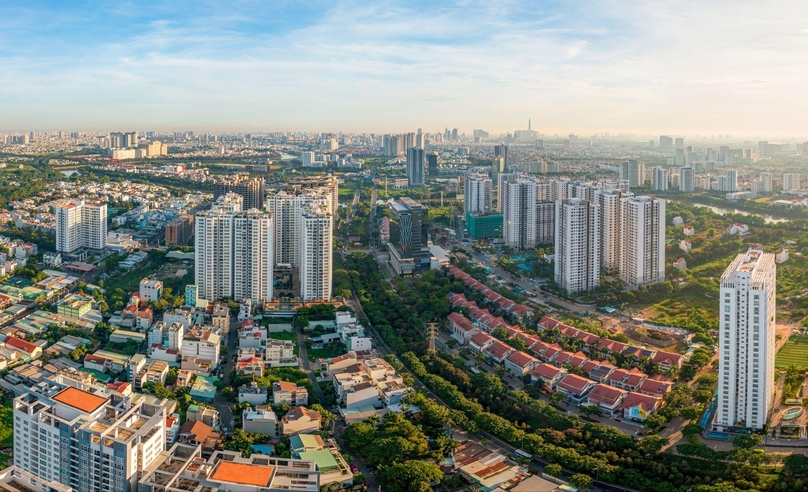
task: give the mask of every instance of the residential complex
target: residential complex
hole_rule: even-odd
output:
[[[600,283],[601,256],[600,249],[601,245],[600,236],[600,205],[581,199],[567,199],[559,202],[556,207],[555,254],[555,282],[563,289],[570,293],[594,290]]]
[[[105,249],[107,234],[107,205],[76,200],[59,203],[54,207],[56,216],[56,248],[58,252],[65,254],[71,254],[82,248],[98,251]]]
[[[618,240],[621,246],[619,270],[621,279],[628,289],[636,289],[642,286],[665,281],[665,217],[666,204],[665,200],[644,196],[635,197],[630,196],[621,199],[620,228]]]
[[[464,186],[464,212],[474,214],[486,214],[492,212],[492,182],[491,178],[485,175],[475,174],[466,174]]]

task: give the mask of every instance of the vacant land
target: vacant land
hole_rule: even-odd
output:
[[[800,335],[792,335],[788,340],[783,347],[777,354],[775,362],[775,367],[779,369],[785,369],[792,365],[796,366],[802,370],[808,370],[808,336]]]

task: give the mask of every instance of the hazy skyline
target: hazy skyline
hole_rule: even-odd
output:
[[[430,132],[456,127],[469,134],[474,127],[496,132],[525,128],[531,116],[534,129],[547,134],[576,132],[585,137],[593,132],[781,137],[808,137],[808,96],[808,15],[802,2],[499,2],[387,2],[383,1],[291,2],[54,2],[0,3],[0,132],[18,131],[128,129],[219,131],[411,131],[418,127]]]

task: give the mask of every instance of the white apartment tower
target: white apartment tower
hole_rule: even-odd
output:
[[[772,184],[772,172],[760,172],[760,191],[764,193],[770,193],[773,191]]]
[[[518,173],[511,172],[509,173],[502,173],[498,174],[497,188],[497,192],[496,213],[503,213],[503,205],[504,189],[505,185],[508,181],[517,179],[519,177]]]
[[[492,198],[492,181],[490,177],[480,174],[467,174],[465,177],[464,190],[464,213],[483,214],[491,212]]]
[[[14,400],[14,464],[43,481],[57,481],[79,492],[133,492],[137,490],[139,474],[149,468],[160,456],[166,445],[165,430],[167,401],[136,393],[127,397],[62,376],[55,376],[41,382]]]
[[[537,189],[535,180],[527,178],[518,178],[502,182],[502,194],[500,198],[502,202],[503,224],[503,238],[506,245],[516,249],[532,249],[537,245],[536,237]]]
[[[333,222],[331,213],[326,205],[321,203],[313,203],[302,213],[300,278],[301,286],[301,296],[304,301],[330,300],[332,283],[332,246]]]
[[[595,203],[599,205],[601,219],[600,222],[600,238],[601,266],[606,273],[618,273],[620,265],[621,241],[621,199],[624,195],[618,190],[599,190],[595,195]]]
[[[288,264],[295,268],[300,266],[300,249],[301,239],[299,235],[302,227],[302,215],[311,203],[326,203],[330,202],[326,189],[310,189],[304,190],[291,188],[281,190],[267,198],[266,203],[274,219],[274,266],[281,264]],[[328,210],[333,213],[333,208]]]
[[[267,212],[252,209],[245,212],[235,214],[233,221],[233,299],[271,300],[273,296],[273,279],[274,265],[273,258],[274,246],[273,235],[274,225],[273,216]]]
[[[760,250],[750,250],[745,253],[739,254],[722,275],[720,292],[719,369],[718,396],[715,422],[716,430],[722,431],[732,427],[741,427],[749,429],[763,429],[773,407],[776,392],[775,379],[775,322],[776,268],[774,255]]]
[[[655,191],[668,191],[668,187],[669,179],[668,171],[663,168],[658,166],[653,169],[652,190]]]
[[[801,178],[800,173],[783,173],[783,191],[799,190],[801,186]]]
[[[94,250],[102,250],[106,247],[107,227],[107,205],[87,202],[82,200],[63,202],[55,206],[56,224],[56,250],[62,253],[71,253],[81,248],[86,248]]]
[[[225,207],[215,206],[210,210],[196,214],[194,223],[195,229],[195,283],[198,287],[198,297],[211,301],[215,301],[225,297],[232,297],[233,289],[233,231],[234,212],[227,211]]]
[[[644,166],[635,160],[628,160],[620,163],[619,174],[620,180],[628,180],[630,188],[639,186],[644,183]]]
[[[728,169],[726,172],[726,187],[723,191],[733,192],[737,191],[737,171],[734,169]]]
[[[640,286],[663,282],[665,278],[665,222],[666,204],[665,200],[647,196],[621,198],[621,222],[620,229],[622,236],[620,240],[620,277],[625,286],[630,289],[636,289]]]
[[[681,192],[688,193],[692,193],[695,188],[693,168],[688,166],[689,167],[682,167],[679,171],[679,188]]]
[[[600,207],[595,203],[578,199],[570,199],[556,203],[555,254],[555,281],[563,289],[570,293],[589,291],[597,287],[600,282],[601,259],[600,246]]]

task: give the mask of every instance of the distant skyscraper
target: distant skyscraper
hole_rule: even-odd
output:
[[[425,158],[424,149],[410,148],[407,151],[406,168],[408,181],[410,187],[424,187]]]
[[[106,248],[107,228],[107,205],[87,202],[83,200],[65,201],[55,206],[56,224],[56,248],[58,252],[69,254],[83,248],[94,250],[102,250]]]
[[[597,204],[578,199],[569,199],[556,203],[555,238],[555,280],[561,289],[571,293],[594,290],[600,283],[601,257],[600,248],[600,208]]]
[[[426,243],[423,228],[423,218],[427,211],[420,203],[407,197],[403,197],[393,207],[396,216],[399,235],[397,244],[388,243],[391,264],[396,272],[400,275],[409,275],[421,268],[421,263]]]
[[[760,250],[751,250],[737,256],[721,276],[720,306],[718,394],[715,420],[716,430],[721,431],[734,427],[741,427],[758,430],[764,428],[774,404],[777,392],[775,366],[776,267],[774,255]]]
[[[621,197],[624,195],[618,190],[598,190],[595,194],[595,203],[599,204],[601,221],[600,224],[600,236],[601,268],[608,273],[618,273],[620,265],[621,239]]]
[[[509,149],[508,145],[501,145],[503,144],[494,146],[494,158],[500,157],[504,159],[504,164],[502,172],[510,172],[510,166],[511,164],[509,160]]]
[[[264,210],[264,181],[260,178],[251,178],[245,175],[236,175],[234,176],[226,176],[218,178],[214,183],[214,201],[228,193],[234,193],[243,197],[243,210],[248,210],[254,208]]]
[[[679,188],[681,192],[687,193],[691,193],[695,190],[694,176],[692,167],[681,167],[679,174]]]
[[[428,174],[431,176],[438,176],[438,155],[435,153],[431,153],[426,156],[427,160]]]
[[[332,215],[327,204],[322,202],[318,203],[313,202],[302,213],[300,282],[301,286],[301,297],[305,302],[322,300],[327,301],[331,299],[332,280],[333,222]]]
[[[663,135],[662,134],[659,138],[659,145],[660,149],[671,149],[673,146],[673,139],[670,137]]]
[[[668,186],[669,180],[668,171],[663,168],[658,166],[653,169],[652,190],[655,191],[668,191]]]
[[[728,169],[726,172],[726,189],[722,191],[734,192],[737,191],[737,171],[734,169]]]
[[[641,286],[663,282],[665,278],[665,222],[666,204],[665,200],[646,196],[626,197],[621,199],[620,276],[624,284],[630,289],[636,289]]]
[[[760,175],[760,179],[761,187],[760,191],[764,193],[770,193],[773,191],[772,184],[772,173],[768,172],[761,172]]]
[[[631,189],[641,185],[640,179],[645,179],[640,177],[640,164],[635,160],[628,160],[621,163],[620,168],[620,179],[627,180]]]
[[[675,141],[675,148],[678,149],[684,149],[684,138],[676,138]]]
[[[801,175],[798,173],[783,173],[783,191],[799,190],[801,187]]]
[[[466,174],[464,185],[464,213],[484,214],[490,213],[492,209],[492,180],[488,176],[480,174]]]
[[[501,182],[502,195],[498,198],[502,201],[503,224],[503,238],[506,245],[516,249],[532,249],[537,245],[536,238],[537,189],[535,180],[527,178],[519,178]]]

